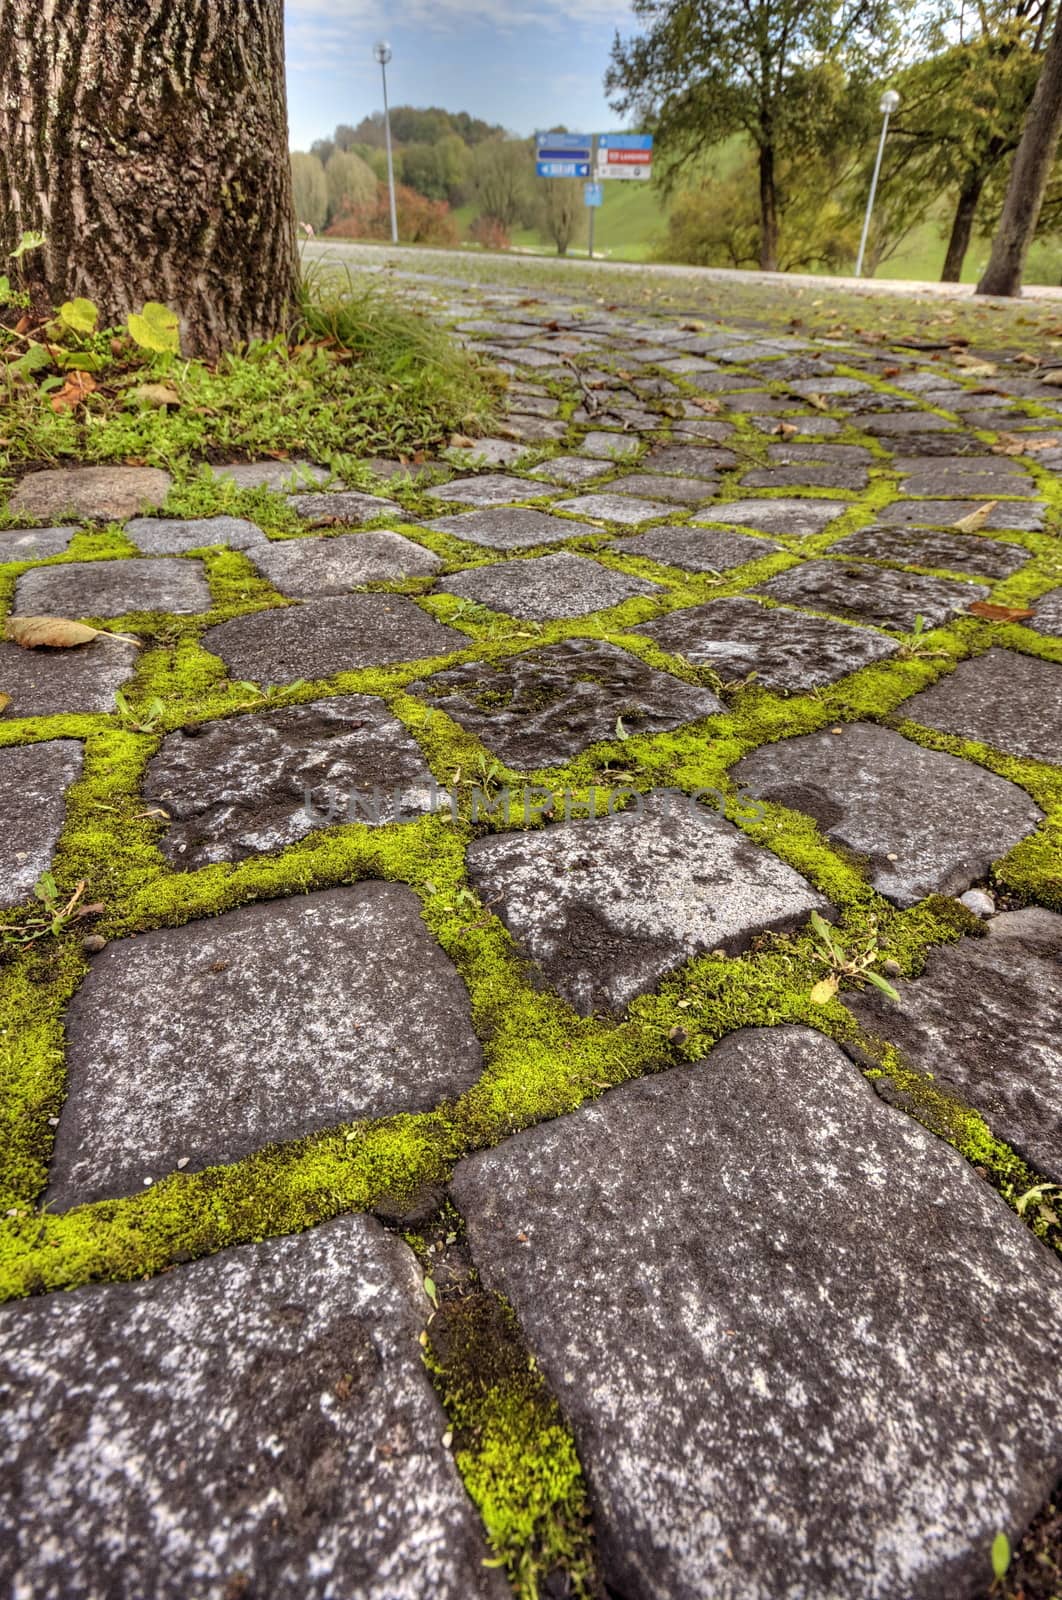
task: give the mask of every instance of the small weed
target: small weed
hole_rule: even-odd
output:
[[[927,629],[926,619],[922,614],[918,614],[915,619],[914,628],[902,641],[898,654],[900,659],[922,659],[947,658],[948,652],[930,647],[926,639]]]
[[[88,917],[101,914],[105,908],[100,904],[81,904],[86,887],[85,880],[80,880],[68,900],[62,901],[54,878],[50,872],[45,872],[35,885],[33,893],[41,909],[39,913],[28,917],[19,925],[0,928],[0,942],[14,946],[28,945],[48,936],[57,938],[74,923]]]
[[[152,697],[141,712],[136,711],[122,692],[118,690],[115,694],[116,707],[121,724],[132,731],[146,734],[154,732],[165,714],[164,702],[158,697]]]
[[[818,912],[812,912],[811,922],[818,958],[826,963],[829,973],[813,987],[810,998],[817,1004],[826,1004],[837,994],[843,979],[861,979],[874,985],[894,1001],[899,1001],[899,994],[892,984],[874,968],[881,959],[875,927],[872,922],[865,947],[853,955],[848,952],[834,929]]]

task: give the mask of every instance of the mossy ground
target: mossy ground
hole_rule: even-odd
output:
[[[583,1018],[533,979],[499,919],[468,885],[463,857],[468,841],[487,830],[541,825],[566,792],[586,815],[613,789],[717,790],[731,820],[805,876],[836,907],[840,938],[916,976],[931,948],[979,929],[957,902],[934,897],[905,912],[886,902],[808,817],[771,805],[754,814],[729,777],[736,760],[764,743],[859,719],[894,725],[907,737],[987,767],[1025,788],[1047,814],[1045,826],[997,865],[994,880],[1011,898],[1061,909],[1062,773],[916,726],[904,719],[903,702],[993,643],[1062,662],[1062,644],[1019,626],[964,617],[828,688],[786,698],[754,682],[727,688],[728,712],[666,735],[604,739],[561,767],[517,774],[444,712],[407,692],[424,675],[466,660],[494,661],[569,637],[612,640],[651,665],[721,690],[713,675],[667,654],[630,628],[676,609],[745,590],[869,522],[897,492],[888,456],[839,410],[839,441],[869,444],[876,458],[868,493],[833,496],[850,508],[824,535],[793,538],[734,572],[697,575],[627,554],[605,526],[567,547],[662,585],[661,593],[571,621],[529,625],[433,591],[426,579],[388,585],[467,636],[467,648],[434,660],[357,671],[271,690],[233,681],[199,641],[207,625],[285,601],[238,552],[203,552],[214,607],[203,617],[140,614],[108,622],[145,642],[126,698],[135,717],[158,698],[163,707],[149,733],[116,714],[0,720],[0,747],[64,736],[85,741],[84,773],[72,790],[54,869],[62,893],[81,882],[104,909],[94,929],[109,940],[218,913],[241,904],[375,877],[406,883],[420,899],[426,923],[465,981],[486,1064],[482,1079],[458,1101],[424,1113],[355,1124],[262,1150],[228,1166],[166,1177],[140,1193],[54,1215],[39,1206],[63,1090],[63,1011],[88,965],[76,932],[21,948],[0,942],[0,1295],[11,1296],[149,1274],[229,1245],[295,1231],[347,1210],[395,1205],[445,1178],[458,1158],[546,1118],[558,1117],[630,1078],[704,1056],[736,1028],[800,1021],[848,1044],[861,1041],[842,994],[823,1007],[809,997],[825,966],[810,934],[764,937],[745,956],[697,958],[630,1007],[625,1019]],[[338,825],[275,854],[189,872],[175,872],[158,849],[161,824],[139,797],[144,768],[167,732],[194,722],[353,692],[379,695],[419,743],[438,784],[457,793],[454,810],[392,826]],[[569,1437],[536,1375],[513,1364],[510,1315],[484,1295],[454,1313],[448,1356],[431,1356],[454,1426],[458,1459],[500,1555],[526,1595],[556,1560],[577,1572],[587,1553],[579,1541],[585,1493]],[[890,1096],[957,1148],[1013,1201],[1038,1178],[969,1108],[957,1104],[881,1042],[862,1040],[870,1076],[891,1081]],[[285,538],[307,531],[281,498],[220,482],[197,461],[179,414],[156,413],[138,448],[176,475],[167,510],[186,517],[234,512]],[[1031,552],[1026,568],[992,589],[992,598],[1022,602],[1058,585],[1062,498],[1049,474],[1040,474],[1051,532],[1001,535]],[[448,570],[509,558],[414,522],[441,509],[418,486],[387,486],[409,520],[386,522],[440,554]],[[80,531],[59,563],[132,554],[119,527]],[[473,789],[488,779],[492,793],[538,786],[509,816],[473,820]],[[744,495],[736,479],[770,439],[738,420],[741,468],[723,475],[723,498]],[[317,450],[300,414],[271,443],[292,453]],[[470,1360],[488,1334],[500,1366],[487,1386]],[[324,449],[341,482],[366,483],[364,469]],[[0,608],[9,609],[20,565],[0,567]],[[26,910],[0,914],[0,931],[25,925]],[[57,455],[87,450],[73,434]],[[542,496],[542,483],[528,478],[528,500]],[[783,381],[759,386],[785,395]]]

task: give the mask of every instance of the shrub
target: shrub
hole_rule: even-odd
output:
[[[485,249],[496,250],[508,250],[512,244],[509,235],[504,225],[499,219],[480,214],[469,227],[469,237],[476,244]]]
[[[455,246],[459,243],[458,230],[447,202],[430,200],[402,184],[396,186],[396,205],[399,237],[403,242]],[[372,203],[352,206],[334,220],[326,232],[332,237],[374,239],[389,239],[391,230],[389,196],[386,184],[379,184]]]

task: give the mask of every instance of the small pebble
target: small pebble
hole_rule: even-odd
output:
[[[994,900],[986,891],[978,889],[970,889],[960,896],[960,902],[976,915],[980,917],[989,917],[995,913],[996,907]]]
[[[177,1160],[176,1165],[177,1169],[182,1169],[188,1165],[190,1158],[182,1157]]]
[[[97,953],[103,950],[106,946],[108,942],[105,938],[97,934],[92,934],[84,937],[81,942],[83,950],[91,954]]]
[[[896,862],[899,858],[898,853],[888,853],[887,858],[890,862]]]

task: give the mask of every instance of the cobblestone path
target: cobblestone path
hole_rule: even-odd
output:
[[[61,652],[0,643],[0,1113],[4,1308],[0,1312],[0,1589],[15,1600],[440,1600],[509,1594],[659,1600],[967,1600],[989,1593],[993,1540],[1042,1526],[1062,1469],[1062,984],[1062,409],[1029,363],[1002,355],[801,336],[411,280],[406,288],[509,374],[504,426],[436,463],[375,462],[346,488],[311,462],[218,468],[210,516],[175,516],[167,474],[144,467],[58,469],[22,479],[0,542],[0,603],[9,616],[58,615],[134,636]],[[35,936],[77,894],[93,916]]]

